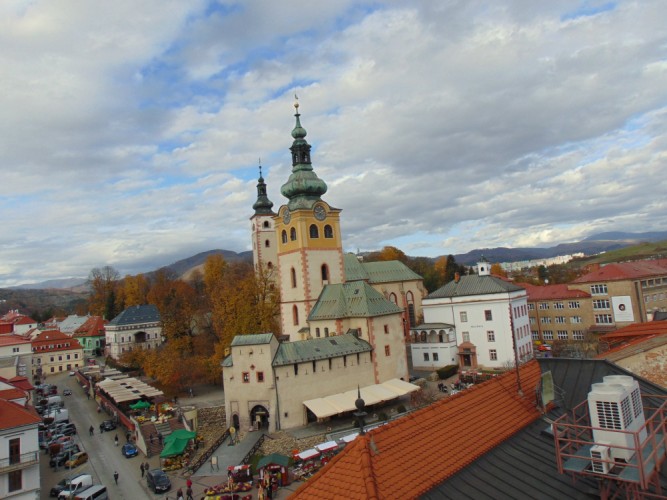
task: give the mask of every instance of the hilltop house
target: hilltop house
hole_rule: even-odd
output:
[[[154,349],[163,343],[160,313],[156,306],[150,305],[138,305],[129,307],[109,322],[105,327],[105,352],[116,360],[125,352],[135,349]]]

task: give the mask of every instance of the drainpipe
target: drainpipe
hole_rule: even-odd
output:
[[[280,430],[281,429],[280,418],[279,395],[279,393],[277,385],[277,380],[276,373],[274,368],[272,368],[275,394],[276,404],[276,430]]]

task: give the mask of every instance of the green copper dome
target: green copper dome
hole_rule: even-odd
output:
[[[252,205],[256,215],[269,214],[273,215],[272,206],[273,208],[273,203],[268,199],[266,185],[262,176],[261,166],[260,164],[259,171],[259,177],[257,187],[257,201]]]
[[[287,204],[290,210],[302,208],[311,209],[313,205],[327,190],[327,186],[325,182],[318,178],[313,170],[310,157],[310,153],[311,147],[305,139],[307,132],[301,125],[297,102],[295,105],[296,111],[296,124],[291,134],[294,139],[293,143],[290,149],[292,153],[292,172],[288,180],[281,188],[281,193],[289,200]]]

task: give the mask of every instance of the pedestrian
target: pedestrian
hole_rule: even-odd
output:
[[[144,468],[146,472],[147,474],[150,468],[150,466],[148,462],[145,462],[144,467]]]
[[[116,470],[113,475],[116,486],[118,483],[119,474]]]
[[[163,436],[161,432],[159,432],[158,435],[158,441],[160,446],[162,446],[163,440]]]
[[[182,488],[179,488],[176,494],[176,496],[177,500],[184,500]]]
[[[94,427],[91,425],[89,428],[89,432],[90,436],[93,436],[94,434]]]
[[[141,476],[143,479],[145,471],[144,465],[142,462],[140,465]]]
[[[192,481],[189,477],[186,482],[186,484],[187,488],[191,488],[193,483],[192,482]]]
[[[116,434],[114,439],[115,443],[115,446],[118,446],[119,442],[119,439],[117,434]]]
[[[186,490],[186,500],[193,500],[193,491],[191,487],[188,487]]]

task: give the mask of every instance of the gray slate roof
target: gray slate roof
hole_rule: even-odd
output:
[[[538,419],[504,442],[419,498],[426,499],[450,499],[455,500],[471,498],[479,500],[518,499],[584,499],[599,498],[599,491],[595,479],[579,476],[575,482],[569,475],[558,474],[553,436],[543,431],[551,426],[547,420]],[[562,399],[555,401],[562,406],[547,416],[554,420],[566,409],[575,406],[585,400],[592,384],[600,382],[605,375],[630,375],[638,381],[643,395],[652,394],[667,395],[666,390],[641,378],[606,360],[586,360],[557,358],[540,358],[539,362],[542,372],[551,370],[556,389],[561,391]],[[660,476],[663,492],[667,487],[667,468],[664,462]]]
[[[273,333],[264,333],[260,334],[250,334],[236,335],[233,339],[231,345],[232,346],[258,345],[263,344],[269,344],[274,337],[275,337]]]
[[[126,309],[107,324],[112,325],[128,325],[146,323],[160,322],[161,319],[159,311],[155,305],[150,304],[148,305],[142,305],[132,306]]]
[[[422,280],[421,276],[409,269],[406,265],[399,261],[360,262],[354,254],[348,253],[344,255],[345,276],[346,282],[362,280],[372,284],[407,281]]]
[[[326,285],[308,317],[309,321],[315,320],[349,318],[354,317],[373,317],[391,314],[401,313],[402,309],[387,299],[379,292],[364,281],[356,281],[340,284]]]
[[[459,282],[452,280],[427,296],[426,299],[443,298],[449,298],[465,296],[493,294],[500,293],[507,293],[524,290],[524,288],[504,280],[498,277],[488,275],[484,276],[474,275],[461,276]]]
[[[454,325],[445,323],[424,323],[410,328],[410,330],[438,330],[443,329],[454,328]]]
[[[373,351],[369,343],[353,335],[346,334],[337,336],[313,339],[301,341],[281,343],[272,364],[274,367],[310,361],[340,357],[340,356]]]

